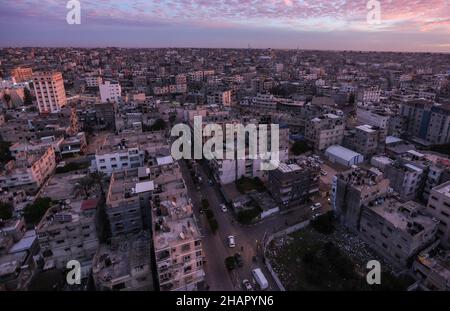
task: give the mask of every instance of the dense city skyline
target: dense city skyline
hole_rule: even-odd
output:
[[[275,48],[335,50],[358,50],[424,52],[450,52],[448,7],[448,1],[381,1],[381,24],[375,25],[367,23],[367,1],[342,1],[332,4],[314,1],[273,0],[269,1],[189,1],[156,1],[147,3],[143,1],[99,1],[88,3],[81,1],[81,25],[68,25],[66,21],[67,10],[65,1],[40,1],[38,6],[35,1],[18,1],[6,1],[0,10],[4,18],[0,21],[2,46],[43,46],[58,47],[62,46],[95,47],[115,46],[122,47],[178,47],[235,48]],[[3,31],[13,27],[13,32]]]

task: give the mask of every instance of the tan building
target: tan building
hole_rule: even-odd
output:
[[[37,100],[39,111],[41,113],[56,113],[60,111],[67,103],[66,95],[64,85],[64,81],[61,72],[40,72],[33,75],[33,79],[35,95]]]
[[[53,172],[56,166],[54,150],[52,146],[49,146],[34,152],[24,152],[17,154],[16,159],[9,162],[6,166],[4,171],[0,173],[0,188],[4,188],[8,190],[24,190],[30,193],[37,191],[42,186],[45,181]]]
[[[82,278],[87,277],[91,268],[92,260],[97,250],[98,245],[98,241],[95,223],[95,210],[97,206],[97,200],[72,202],[68,204],[64,203],[50,208],[42,218],[36,229],[41,252],[45,262],[45,268],[65,269],[67,264],[71,260],[77,260],[80,262],[82,271]]]
[[[151,237],[146,231],[131,237],[126,238],[122,237],[112,239],[111,245],[101,244],[94,258],[93,265],[93,278],[96,289],[102,291],[150,291],[154,290],[154,286],[151,267]]]
[[[17,67],[12,70],[11,75],[16,83],[32,81],[33,73],[32,68],[22,67]]]
[[[417,255],[417,254],[436,240],[436,236],[438,221],[430,216],[424,213],[425,207],[413,201],[404,202],[392,197],[381,197],[364,205],[362,209],[360,224],[360,236],[374,249],[395,266],[406,267],[410,265],[410,259]]]
[[[440,221],[437,234],[441,240],[441,244],[446,248],[450,248],[450,181],[443,184],[432,189],[430,194],[428,203],[427,210],[431,215]]]
[[[338,116],[334,114],[326,114],[320,117],[314,118],[306,122],[305,133],[305,137],[308,142],[313,146],[314,150],[319,151],[325,151],[329,147],[335,145],[341,145],[344,137],[344,132],[345,126],[342,117]]]
[[[154,183],[155,189],[151,203],[152,209],[153,240],[158,278],[161,291],[175,291],[179,290],[186,291],[199,289],[204,282],[205,273],[203,267],[205,255],[203,250],[201,236],[193,212],[193,206],[187,194],[187,190],[178,164],[169,156],[159,159],[159,165],[150,168],[151,176],[155,176]]]

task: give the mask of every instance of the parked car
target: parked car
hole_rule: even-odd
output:
[[[245,279],[244,279],[242,283],[243,284],[243,288],[247,291],[253,291],[253,288],[249,280]]]
[[[322,207],[321,203],[316,203],[311,206],[311,210],[314,211],[320,209]]]
[[[234,236],[229,236],[228,239],[228,244],[230,248],[234,248],[236,247],[235,238]]]
[[[228,209],[225,204],[220,204],[220,206],[221,210],[225,213],[228,212]]]
[[[214,184],[213,180],[209,179],[208,182],[209,186],[213,186]]]
[[[320,216],[322,215],[319,213],[316,214],[315,213],[312,217],[313,221],[314,220]]]
[[[236,263],[238,267],[243,267],[243,259],[240,253],[236,253],[234,256]]]

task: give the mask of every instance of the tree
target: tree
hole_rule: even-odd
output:
[[[333,211],[331,211],[319,216],[314,220],[311,223],[314,229],[320,233],[327,235],[328,235],[334,232],[335,228],[334,223],[334,215]]]
[[[27,205],[24,210],[24,217],[27,224],[31,225],[35,225],[39,223],[41,219],[49,208],[50,208],[52,204],[52,200],[50,198],[46,197],[42,197],[35,200],[36,201],[32,204]]]
[[[3,97],[3,98],[5,101],[7,105],[8,106],[9,106],[11,99],[11,95],[7,93],[5,93]]]
[[[291,152],[295,155],[297,156],[307,152],[311,150],[311,149],[307,144],[306,142],[302,141],[295,141],[291,148]]]
[[[7,220],[11,218],[13,214],[13,207],[11,204],[7,203],[0,202],[0,219],[5,220]]]
[[[87,175],[78,180],[78,181],[75,185],[75,190],[79,191],[83,191],[85,198],[88,198],[89,196],[89,191],[91,190],[95,183],[94,179],[90,176]]]
[[[164,120],[159,118],[159,119],[156,120],[150,128],[151,131],[160,131],[165,129],[167,125],[165,121]]]
[[[232,256],[230,256],[225,259],[225,264],[228,270],[230,271],[234,269],[235,269],[236,265],[236,262],[234,257]]]
[[[214,235],[217,231],[219,226],[217,220],[214,218],[210,218],[212,219],[208,219],[208,222],[210,226],[211,230],[213,233]]]
[[[252,223],[261,213],[261,209],[258,207],[253,207],[253,208],[240,211],[239,212],[237,216],[237,219],[239,223],[247,225]]]
[[[2,141],[0,141],[0,163],[6,163],[12,160],[12,156],[11,156],[9,148],[10,148],[10,143]]]
[[[105,195],[104,187],[107,176],[106,174],[102,172],[97,171],[91,174],[90,173],[90,178],[92,178],[95,184],[97,184],[100,190],[101,196],[104,197]]]
[[[28,106],[32,105],[33,102],[30,90],[28,88],[24,88],[24,105]]]

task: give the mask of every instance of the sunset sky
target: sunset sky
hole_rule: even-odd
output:
[[[216,47],[245,48],[250,44],[253,48],[292,48],[342,50],[413,51],[450,52],[450,0],[381,0],[381,25],[371,25],[367,23],[367,1],[355,0],[324,1],[308,0],[161,0],[135,0],[125,1],[111,0],[81,1],[81,25],[68,25],[66,21],[66,0],[2,0],[0,8],[0,46],[61,46],[94,47],[114,46],[127,47]]]

